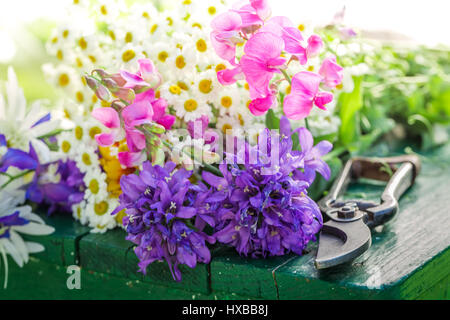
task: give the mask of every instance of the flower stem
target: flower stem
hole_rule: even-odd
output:
[[[27,170],[15,176],[10,176],[9,180],[7,182],[0,186],[0,189],[4,189],[7,186],[13,181],[26,175],[31,172],[33,172],[33,170],[29,169],[31,170]]]

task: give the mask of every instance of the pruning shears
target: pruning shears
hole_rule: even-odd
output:
[[[407,189],[413,185],[421,167],[419,157],[415,155],[404,155],[395,157],[377,158],[356,157],[348,160],[334,183],[328,195],[321,199],[318,204],[324,216],[328,221],[324,223],[319,239],[319,245],[315,262],[316,269],[324,269],[351,261],[366,251],[371,246],[371,233],[370,229],[385,223],[394,217],[399,208],[398,201]],[[344,193],[349,183],[362,178],[388,182],[381,196],[380,203],[362,200],[355,200],[339,201],[338,197]]]

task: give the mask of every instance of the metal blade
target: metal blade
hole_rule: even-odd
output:
[[[363,219],[359,219],[351,222],[338,222],[331,220],[325,223],[320,234],[318,251],[315,261],[315,265],[317,269],[323,269],[338,265],[352,260],[359,256],[369,248],[371,244],[371,234],[370,230],[362,220]]]

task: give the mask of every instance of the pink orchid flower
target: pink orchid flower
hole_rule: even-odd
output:
[[[326,111],[325,105],[332,101],[333,95],[328,92],[319,92],[319,86],[322,80],[321,76],[312,72],[299,72],[292,78],[291,89],[291,93],[284,98],[283,106],[284,112],[288,118],[295,120],[299,120],[308,116],[314,105]]]
[[[139,71],[135,74],[129,72],[125,70],[121,70],[120,73],[121,77],[126,81],[125,85],[122,87],[129,88],[133,88],[133,89],[145,87],[156,88],[160,85],[162,80],[161,76],[157,70],[153,63],[150,59],[138,59]]]
[[[324,60],[320,69],[319,70],[319,74],[323,77],[325,85],[330,88],[334,88],[342,82],[343,76],[343,67],[342,67],[336,63],[336,57],[334,56],[330,56]]]
[[[281,38],[270,32],[259,32],[248,40],[244,48],[244,54],[240,60],[240,65],[245,78],[249,85],[250,89],[250,95],[251,99],[266,97],[272,93],[269,88],[269,84],[272,78],[274,73],[280,73],[279,69],[285,64],[286,60],[280,57],[281,53],[284,49],[284,42]]]
[[[104,147],[111,146],[115,142],[123,139],[124,135],[121,129],[120,124],[120,119],[118,114],[116,110],[111,107],[103,107],[101,108],[97,108],[92,111],[92,116],[99,121],[105,126],[111,130],[107,133],[102,133],[95,136],[96,141],[99,145]]]
[[[217,74],[218,81],[223,85],[230,85],[234,83],[238,80],[242,80],[245,78],[242,72],[242,70],[241,66],[238,66],[232,69],[228,69],[220,70]]]
[[[251,101],[249,105],[249,109],[253,115],[254,115],[258,116],[263,115],[275,104],[276,100],[276,93],[274,94],[270,94],[263,98],[257,98]]]
[[[316,35],[311,35],[308,39],[306,48],[303,44],[304,39],[301,33],[287,17],[281,16],[274,16],[260,29],[260,32],[271,32],[283,39],[285,46],[285,51],[297,58],[299,62],[303,65],[307,63],[307,59],[318,55],[323,46],[322,39]]]
[[[225,60],[229,61],[231,64],[235,65],[235,58],[236,44],[244,40],[240,38],[239,34],[242,24],[242,20],[240,15],[235,12],[229,11],[224,13],[220,14],[213,19],[211,23],[212,31],[210,36],[212,44],[218,56]]]

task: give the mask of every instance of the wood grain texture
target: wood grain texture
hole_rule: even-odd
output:
[[[56,229],[53,234],[45,236],[34,236],[24,235],[24,239],[41,243],[45,247],[45,251],[33,255],[37,258],[62,266],[77,264],[79,255],[78,252],[78,242],[84,235],[88,234],[90,229],[73,220],[73,218],[68,214],[56,213],[49,217],[45,213],[43,208],[36,210],[36,211],[47,224],[52,226]]]
[[[450,231],[450,160],[450,144],[422,157],[423,168],[415,184],[400,200],[400,210],[396,217],[378,230],[372,232],[372,247],[352,263],[327,270],[319,271],[314,268],[313,263],[314,255],[310,255],[294,259],[276,271],[275,275],[280,298],[290,299],[305,298],[330,298],[336,295],[341,298],[375,298],[380,297],[412,299],[418,297],[441,281],[448,287]],[[360,195],[367,199],[374,198],[374,188],[363,189],[359,188],[350,189],[350,198]],[[323,290],[318,291],[312,290],[311,282]]]

